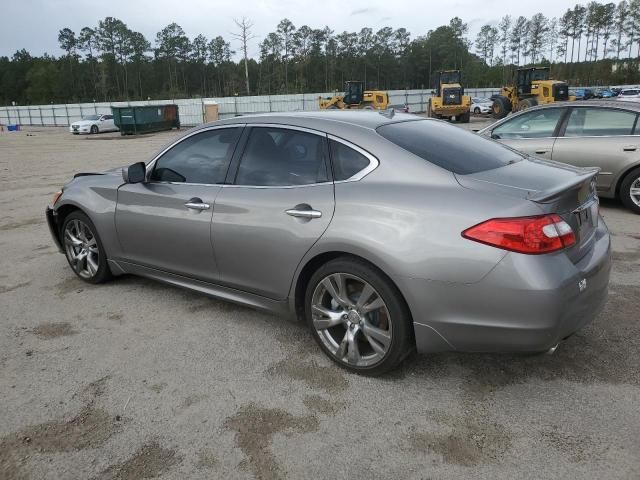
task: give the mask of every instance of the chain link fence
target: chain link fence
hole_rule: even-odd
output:
[[[220,119],[254,113],[305,111],[319,110],[318,97],[330,97],[335,93],[314,93],[309,94],[276,95],[210,98],[175,99],[123,102],[99,102],[91,103],[0,107],[0,125],[55,126],[68,126],[88,115],[111,113],[111,107],[153,105],[172,103],[178,105],[181,123],[184,127],[197,125],[204,122],[204,105],[209,102],[218,103]],[[431,89],[423,90],[394,90],[388,92],[391,105],[407,105],[411,113],[421,113],[426,112],[428,99],[431,95]],[[475,89],[467,88],[464,93],[473,97],[486,97],[499,92],[499,88],[483,88]]]

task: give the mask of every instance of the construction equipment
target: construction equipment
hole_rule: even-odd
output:
[[[468,123],[470,119],[471,97],[464,95],[464,88],[461,82],[461,72],[458,70],[437,71],[435,78],[436,87],[435,91],[435,95],[430,98],[428,104],[428,116],[435,118],[446,118],[464,123]]]
[[[387,92],[378,90],[364,90],[363,81],[347,81],[345,84],[345,90],[344,95],[336,95],[325,98],[319,97],[319,105],[321,109],[354,109],[383,110],[387,109],[389,102],[389,98]]]
[[[503,86],[499,95],[494,97],[492,112],[494,118],[499,119],[506,117],[509,113],[524,110],[533,106],[561,101],[574,101],[576,96],[569,96],[569,88],[566,82],[550,79],[550,71],[548,67],[533,67],[529,68],[520,68],[516,70],[514,85]]]

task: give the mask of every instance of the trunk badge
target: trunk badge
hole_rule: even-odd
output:
[[[579,292],[581,293],[585,291],[587,287],[587,279],[585,278],[578,282]]]

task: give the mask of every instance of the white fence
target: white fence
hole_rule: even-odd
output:
[[[319,109],[318,96],[328,97],[333,93],[315,93],[310,94],[276,95],[237,97],[207,98],[121,102],[99,102],[93,103],[0,107],[0,124],[8,125],[13,124],[37,126],[67,126],[87,115],[105,113],[110,113],[111,106],[134,106],[173,103],[178,105],[181,124],[185,126],[197,125],[204,121],[204,103],[208,101],[218,102],[220,118],[224,118],[253,113],[296,111],[311,111]],[[426,90],[398,90],[388,91],[391,105],[408,105],[410,112],[418,113],[425,112],[428,99],[431,95],[431,89]],[[470,96],[487,97],[500,90],[496,88],[468,89],[464,92]]]

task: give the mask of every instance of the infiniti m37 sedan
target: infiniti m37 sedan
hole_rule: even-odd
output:
[[[46,213],[52,236],[74,272],[85,282],[99,283],[124,273],[140,275],[228,300],[305,320],[321,349],[340,366],[362,373],[378,374],[397,366],[411,351],[426,352],[453,351],[546,352],[591,321],[606,301],[610,267],[610,237],[599,211],[595,188],[597,171],[525,156],[494,141],[436,120],[399,113],[358,111],[258,115],[233,118],[196,127],[146,161],[102,173],[80,173],[57,193]]]

